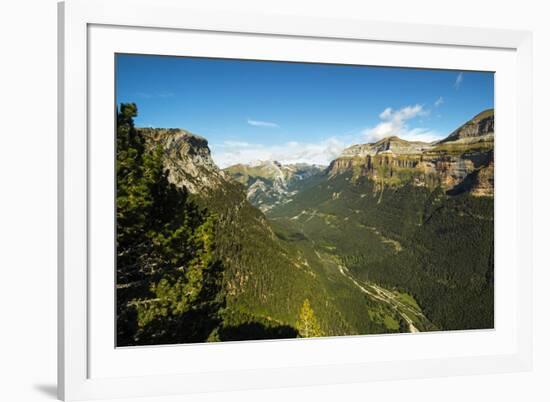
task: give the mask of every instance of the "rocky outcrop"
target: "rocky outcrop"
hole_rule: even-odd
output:
[[[474,178],[472,187],[470,191],[472,195],[477,196],[494,196],[494,164],[492,161],[487,167],[483,167],[476,171]]]
[[[145,137],[147,146],[151,148],[161,147],[164,152],[164,166],[169,172],[169,181],[179,186],[184,186],[192,193],[197,193],[218,188],[227,178],[223,171],[219,170],[212,159],[207,140],[202,137],[181,129],[163,129],[141,128],[137,131]]]

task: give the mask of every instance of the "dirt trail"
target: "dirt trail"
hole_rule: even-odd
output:
[[[339,272],[349,280],[364,293],[377,300],[385,303],[389,305],[407,322],[410,333],[416,333],[420,332],[408,314],[423,316],[421,312],[415,310],[409,306],[396,299],[395,295],[386,289],[374,284],[367,284],[363,285],[356,280],[349,272],[349,270],[345,266],[335,262],[336,261],[330,261],[337,265]],[[315,252],[317,257],[322,260],[326,260],[316,249]],[[374,290],[369,290],[367,286],[373,289]]]
[[[373,298],[388,304],[407,322],[410,334],[420,332],[408,314],[422,314],[417,312],[416,312],[410,307],[396,299],[394,294],[387,290],[373,284],[369,284],[368,286],[375,290],[372,292],[358,282],[349,272],[349,270],[344,265],[338,264],[339,272],[346,277],[352,282],[363,292]],[[402,310],[408,310],[406,312]]]

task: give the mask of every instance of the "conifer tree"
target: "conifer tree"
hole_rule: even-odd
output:
[[[185,188],[177,187],[168,181],[168,173],[163,166],[163,150],[159,148],[148,149],[144,139],[135,129],[133,118],[137,116],[136,104],[120,104],[117,122],[117,193],[116,202],[117,232],[116,236],[117,260],[117,345],[127,345],[161,343],[174,343],[206,340],[219,321],[218,312],[223,303],[223,296],[221,292],[221,264],[213,257],[215,248],[214,239],[215,216],[200,209],[191,201]]]
[[[316,317],[308,299],[305,299],[300,312],[299,320],[296,325],[298,330],[301,337],[319,337],[324,335],[319,323]]]

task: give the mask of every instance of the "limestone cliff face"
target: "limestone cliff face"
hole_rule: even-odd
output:
[[[192,193],[198,193],[215,189],[219,187],[227,178],[225,174],[215,164],[211,156],[207,140],[204,138],[181,129],[163,129],[139,128],[139,133],[144,136],[149,147],[153,148],[160,146],[164,152],[164,167],[169,170],[169,181],[179,186],[184,186]]]
[[[386,186],[399,186],[409,183],[419,186],[435,187],[439,186],[451,193],[467,191],[476,196],[492,196],[494,183],[493,149],[494,145],[494,114],[491,109],[479,114],[456,130],[443,140],[435,143],[410,142],[392,136],[374,143],[355,145],[344,150],[341,156],[332,162],[327,170],[327,175],[332,176],[346,172],[352,172],[354,178],[365,176],[380,184],[378,188]]]
[[[370,157],[368,156],[363,159],[355,157],[347,156],[342,155],[342,156],[332,161],[329,166],[327,171],[330,175],[334,175],[347,172],[353,170],[354,166],[361,168],[369,165]]]

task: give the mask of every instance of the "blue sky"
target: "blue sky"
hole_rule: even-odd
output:
[[[395,135],[408,140],[432,141],[446,136],[463,123],[481,111],[494,106],[494,81],[492,72],[477,72],[275,62],[137,55],[116,55],[116,102],[135,102],[138,106],[137,127],[183,128],[207,138],[215,161],[221,167],[260,160],[275,159],[285,163],[301,162],[327,164],[348,145],[375,141],[389,135]]]

